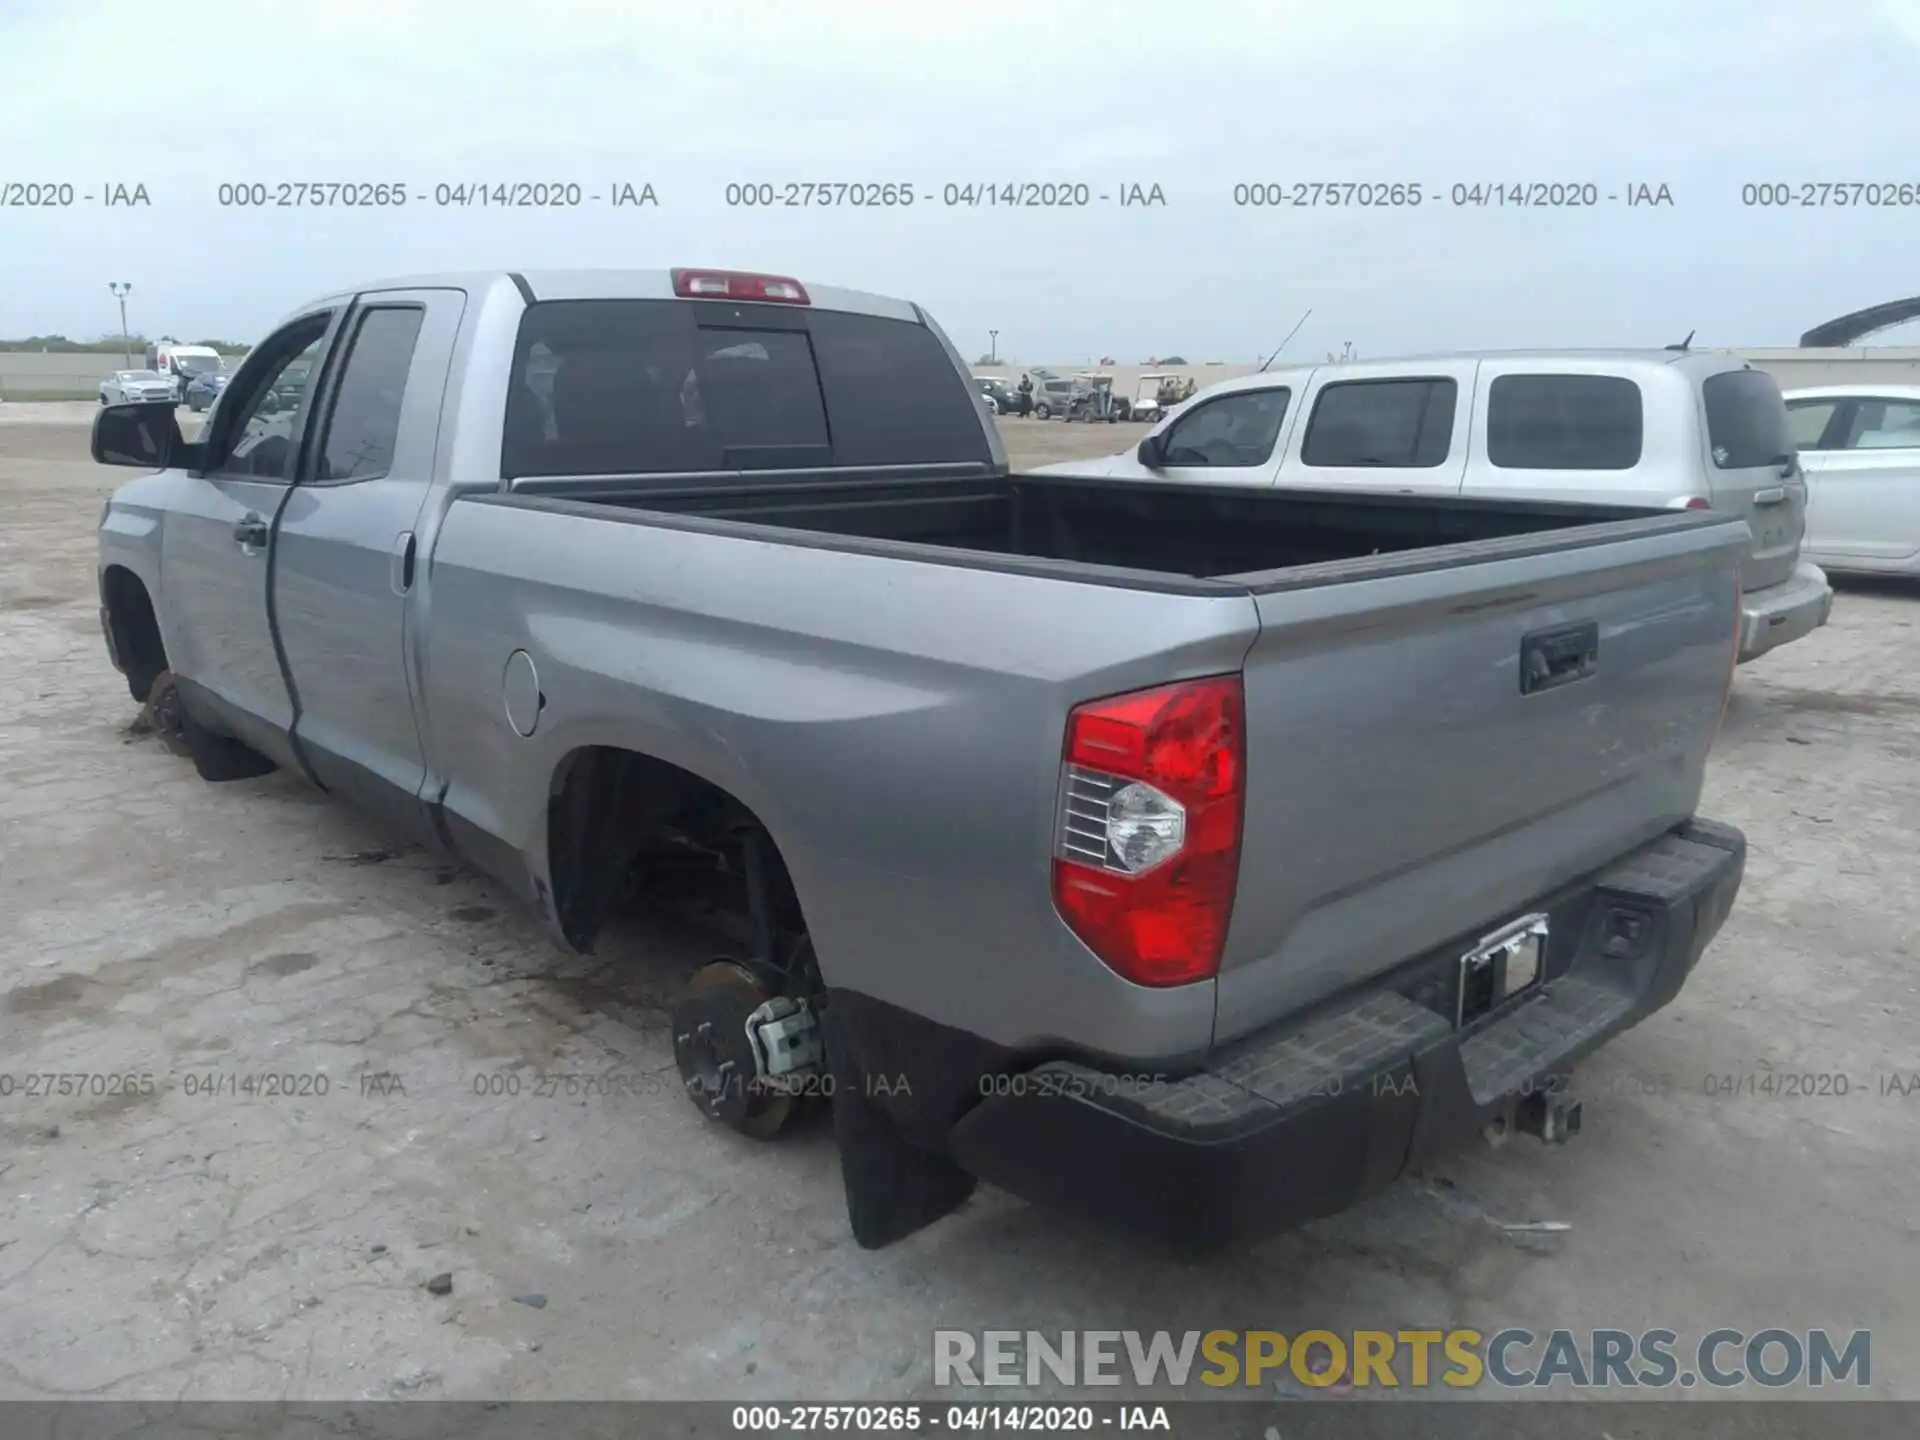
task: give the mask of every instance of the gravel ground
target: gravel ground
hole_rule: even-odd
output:
[[[286,776],[208,787],[147,733],[103,650],[95,610],[92,527],[116,476],[85,459],[87,405],[0,407],[0,807],[0,1052],[15,1083],[0,1108],[0,1398],[880,1398],[930,1395],[933,1328],[1312,1328],[1665,1326],[1693,1339],[1717,1326],[1873,1328],[1873,1395],[1920,1398],[1920,1244],[1915,1240],[1920,1098],[1883,1093],[1886,1076],[1920,1073],[1914,855],[1920,592],[1849,587],[1827,631],[1742,670],[1702,812],[1744,827],[1754,846],[1739,906],[1684,995],[1587,1066],[1585,1133],[1571,1146],[1473,1150],[1345,1215],[1228,1260],[1189,1265],[992,1192],[898,1248],[862,1253],[848,1237],[831,1135],[818,1123],[771,1147],[708,1128],[677,1093],[659,1002],[718,942],[685,924],[629,922],[589,961],[559,953],[486,882],[389,838]],[[1017,464],[1120,448],[1139,428],[1002,422]],[[1801,1098],[1709,1092],[1765,1073],[1847,1076],[1850,1094]],[[23,1077],[42,1072],[152,1076],[126,1093],[26,1094]],[[599,1074],[614,1066],[643,1078],[614,1097],[537,1093],[538,1073]],[[188,1092],[214,1076],[296,1076],[294,1095]],[[1515,1236],[1500,1220],[1566,1221],[1553,1237]]]

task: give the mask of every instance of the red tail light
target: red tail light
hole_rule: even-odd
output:
[[[1242,681],[1234,674],[1159,687],[1080,705],[1069,715],[1063,770],[1063,799],[1053,871],[1055,905],[1071,929],[1109,968],[1138,985],[1165,987],[1211,978],[1218,970],[1237,884],[1245,768]]]
[[[1688,510],[1707,510],[1712,508],[1711,500],[1705,497],[1695,496],[1688,498],[1685,502],[1684,508]]]
[[[747,301],[810,305],[810,299],[805,289],[798,280],[787,277],[755,273],[712,270],[676,269],[671,272],[675,296],[683,298],[715,298]]]

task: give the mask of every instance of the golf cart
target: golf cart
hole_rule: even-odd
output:
[[[1086,372],[1075,377],[1071,385],[1065,417],[1068,422],[1078,419],[1090,422],[1103,421],[1114,424],[1121,416],[1120,405],[1113,393],[1113,377],[1108,374]]]
[[[1135,396],[1130,405],[1131,419],[1154,423],[1163,418],[1173,403],[1177,403],[1179,377],[1173,373],[1156,372],[1143,374],[1138,378]]]

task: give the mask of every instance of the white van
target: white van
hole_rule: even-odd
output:
[[[1740,660],[1750,660],[1826,624],[1833,596],[1824,572],[1800,556],[1808,494],[1780,390],[1770,376],[1737,359],[1708,352],[1617,350],[1457,354],[1277,369],[1212,385],[1171,411],[1133,450],[1108,458],[1043,466],[1039,472],[1305,490],[1326,489],[1729,510],[1746,517],[1755,542],[1742,576],[1745,593]]]
[[[147,345],[147,367],[173,380],[176,400],[183,399],[186,387],[198,373],[218,373],[224,368],[224,361],[218,352],[209,347],[163,341]]]

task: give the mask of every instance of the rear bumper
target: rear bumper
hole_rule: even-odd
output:
[[[1554,1088],[1573,1062],[1671,1001],[1730,910],[1744,873],[1745,837],[1730,827],[1694,821],[1540,906],[1552,916],[1552,937],[1542,982],[1466,1028],[1454,1027],[1446,983],[1471,938],[1385,976],[1378,986],[1221,1050],[1197,1074],[1174,1081],[1124,1076],[1060,1060],[1011,1076],[954,1126],[949,1147],[961,1166],[1029,1200],[1058,1203],[1198,1251],[1276,1231],[1344,1209],[1430,1155],[1468,1139],[1530,1092]]]
[[[1744,596],[1739,661],[1743,663],[1808,634],[1828,622],[1834,594],[1824,572],[1810,561],[1800,560],[1788,580]]]

